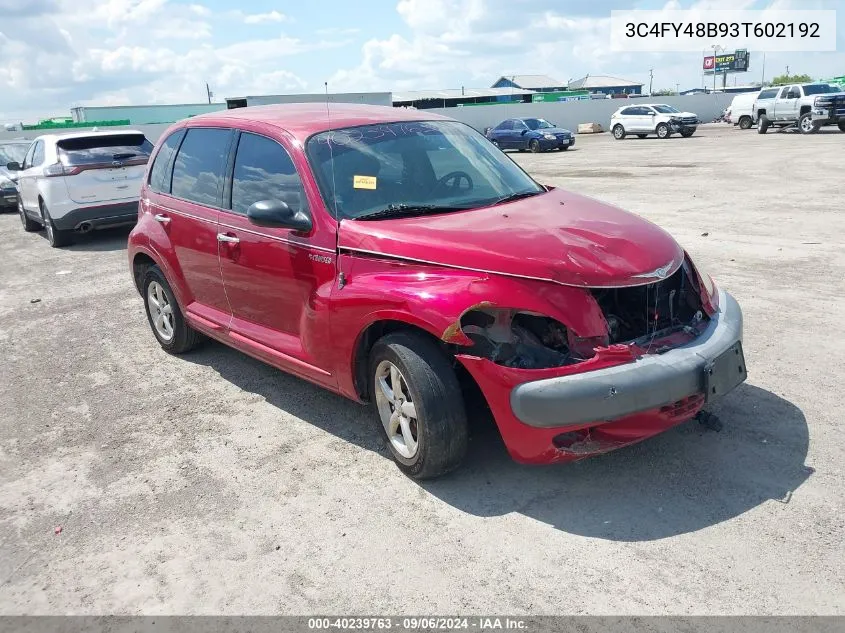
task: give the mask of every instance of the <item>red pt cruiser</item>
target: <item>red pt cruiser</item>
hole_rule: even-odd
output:
[[[467,417],[461,385],[473,380],[485,397],[511,456],[522,463],[544,463],[578,459],[643,440],[696,415],[705,403],[731,390],[745,379],[741,311],[736,301],[696,267],[670,235],[638,216],[569,192],[539,184],[483,136],[464,124],[420,111],[353,105],[308,104],[239,109],[195,117],[172,126],[159,140],[142,187],[138,222],[130,237],[129,263],[155,337],[165,350],[178,354],[193,348],[205,335],[356,401],[372,401],[398,467],[415,478],[435,477],[459,465],[467,449]]]

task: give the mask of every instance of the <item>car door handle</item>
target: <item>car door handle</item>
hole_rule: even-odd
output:
[[[233,236],[223,233],[218,233],[217,238],[218,242],[221,242],[233,244],[238,244],[240,240],[238,237]]]
[[[165,225],[170,223],[171,219],[167,216],[163,214],[156,214],[154,217],[155,221]]]

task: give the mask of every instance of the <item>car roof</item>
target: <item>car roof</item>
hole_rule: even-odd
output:
[[[64,133],[47,134],[38,136],[33,140],[41,140],[45,142],[56,142],[60,140],[79,138],[87,138],[101,136],[109,136],[129,134],[143,134],[142,131],[134,129],[120,129],[118,130],[96,130],[76,131]]]
[[[284,130],[302,141],[316,133],[330,130],[371,124],[436,120],[453,121],[448,117],[413,109],[358,104],[334,103],[316,103],[283,104],[246,107],[208,113],[192,117],[184,122],[184,127],[206,126],[221,124],[236,127],[239,122],[250,123],[262,123]]]

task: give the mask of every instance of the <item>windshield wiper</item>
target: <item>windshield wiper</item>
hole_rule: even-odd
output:
[[[529,197],[532,197],[544,192],[542,191],[532,191],[530,192],[524,192],[512,194],[508,195],[495,200],[492,204],[495,205],[502,204],[518,200]]]
[[[464,210],[464,207],[457,207],[430,205],[421,204],[419,205],[405,204],[392,204],[383,209],[353,218],[357,220],[371,220],[395,217],[404,217],[416,215],[421,215],[429,213],[437,213]]]

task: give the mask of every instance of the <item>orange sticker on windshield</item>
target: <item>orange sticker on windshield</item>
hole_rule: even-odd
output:
[[[375,190],[377,187],[377,178],[374,176],[369,176],[355,175],[353,181],[353,187],[357,189],[364,189]]]

